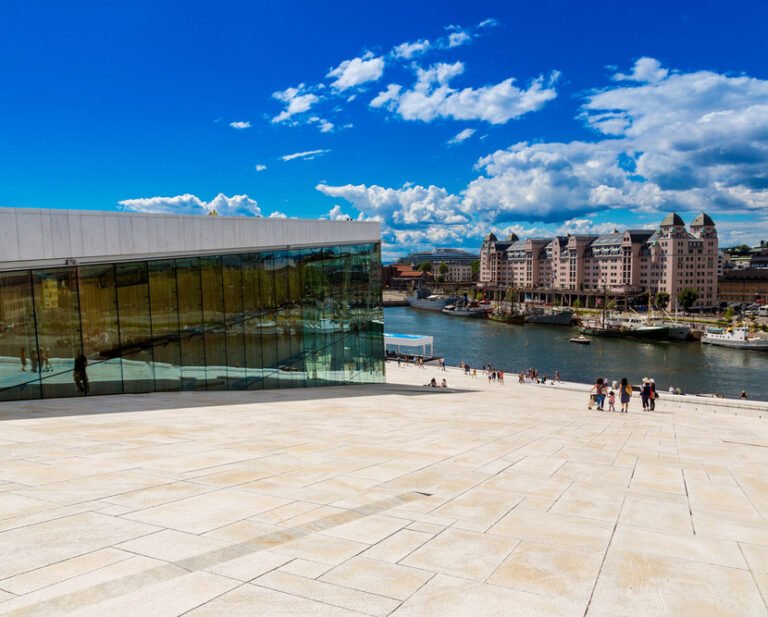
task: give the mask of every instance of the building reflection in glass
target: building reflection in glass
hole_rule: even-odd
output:
[[[383,323],[380,277],[380,248],[378,244],[357,245],[86,265],[40,270],[0,272],[0,400],[9,400],[181,390],[237,390],[383,382],[384,376]]]

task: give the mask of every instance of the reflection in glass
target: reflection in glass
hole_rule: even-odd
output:
[[[37,345],[32,297],[31,280],[29,272],[0,273],[0,400],[14,400],[40,397],[40,375],[51,371],[52,365],[48,350],[44,346],[41,360]]]
[[[83,350],[88,363],[87,370],[90,386],[89,394],[97,395],[106,394],[115,394],[123,392],[122,362],[120,358],[120,336],[118,328],[118,314],[115,278],[115,266],[111,263],[79,267],[79,278],[80,315],[82,327]]]
[[[160,260],[82,265],[78,267],[0,273],[0,400],[152,391],[284,388],[347,383],[384,381],[384,367],[379,245],[366,244]]]
[[[154,359],[148,290],[148,271],[146,262],[116,264],[116,281],[119,311],[121,352],[123,369],[124,391],[128,393],[151,392],[154,388]]]
[[[175,391],[181,389],[181,346],[179,336],[179,311],[176,274],[176,265],[174,260],[160,260],[148,262],[150,319],[154,361],[154,390],[159,391]]]
[[[89,372],[85,367],[79,376],[73,372],[76,358],[84,357],[81,341],[77,277],[76,269],[72,267],[46,270],[37,270],[32,272],[33,284],[33,295],[35,308],[39,347],[44,349],[52,370],[42,374],[42,398],[70,396],[87,393],[88,389]],[[75,377],[79,377],[76,384]]]

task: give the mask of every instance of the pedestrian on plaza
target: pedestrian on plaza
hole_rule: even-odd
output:
[[[609,411],[611,412],[615,412],[615,404],[616,398],[615,393],[612,389],[609,393],[608,398]]]
[[[472,369],[472,378],[477,378],[477,369]]]
[[[498,370],[498,380],[501,385],[505,384],[504,383],[504,372],[500,370],[499,372]]]
[[[552,381],[560,383],[560,375],[559,370],[555,370],[554,375],[554,377]]]
[[[32,349],[30,357],[31,363],[31,372],[36,373],[38,372],[38,366],[39,362],[38,353],[36,349]]]
[[[446,371],[446,368],[445,359],[441,357],[439,363],[442,371]]]
[[[740,399],[745,400],[747,399],[747,395],[746,391],[742,390],[740,395]]]
[[[20,357],[19,355],[21,366],[21,370],[26,373],[26,363],[27,365],[26,351],[24,347],[22,347],[20,351]]]
[[[655,410],[655,401],[658,396],[656,390],[656,385],[654,379],[650,378],[649,380],[650,392],[649,402],[650,410],[653,411]]]
[[[628,382],[627,378],[625,377],[621,379],[620,401],[621,403],[621,413],[628,413],[628,407],[632,393],[632,386]]]
[[[649,400],[651,392],[649,380],[647,377],[644,377],[642,381],[641,392],[640,394],[643,408],[643,411],[649,411]]]
[[[445,378],[443,378],[441,383],[441,387],[443,388],[447,388],[447,382]]]
[[[73,376],[74,382],[80,392],[83,392],[87,397],[89,390],[89,382],[87,374],[87,368],[88,362],[85,355],[81,353],[75,360],[74,365]]]
[[[599,377],[596,381],[592,389],[595,393],[596,410],[604,411],[605,394],[603,378]]]

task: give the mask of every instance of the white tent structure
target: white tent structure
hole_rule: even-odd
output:
[[[421,355],[429,357],[433,357],[433,336],[427,336],[406,334],[384,333],[385,348],[394,347],[396,352],[399,354],[401,353],[400,347],[414,348],[421,347]],[[406,353],[416,353],[409,349]],[[427,346],[429,347],[429,353],[426,352]]]

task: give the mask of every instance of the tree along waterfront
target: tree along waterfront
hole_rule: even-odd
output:
[[[671,385],[687,393],[721,393],[730,398],[736,398],[745,390],[751,400],[768,400],[768,353],[703,345],[698,342],[646,342],[629,339],[595,338],[590,346],[572,345],[568,340],[574,333],[574,328],[534,325],[516,326],[485,320],[458,319],[440,314],[401,307],[384,309],[385,332],[434,335],[435,353],[445,358],[448,364],[457,365],[461,360],[479,368],[485,363],[512,373],[534,367],[549,378],[558,369],[563,380],[590,383],[599,375],[616,381],[625,376],[635,385],[645,377],[654,377],[662,398]]]

